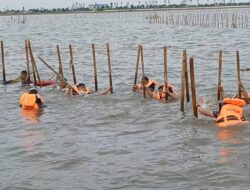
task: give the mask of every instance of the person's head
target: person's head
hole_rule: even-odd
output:
[[[78,89],[80,90],[84,90],[86,87],[87,86],[83,83],[79,83],[77,86]]]
[[[163,85],[162,85],[158,87],[158,92],[160,96],[162,95],[163,91]]]
[[[38,91],[35,89],[31,89],[30,91],[29,89],[29,94],[38,94]]]
[[[26,70],[24,70],[20,72],[20,79],[23,80],[27,80],[28,74]]]
[[[66,88],[67,84],[65,81],[67,81],[67,79],[65,77],[63,81],[62,79],[60,82],[60,88]]]
[[[147,85],[149,81],[149,78],[146,76],[145,75],[143,79],[142,77],[142,81],[144,85]]]

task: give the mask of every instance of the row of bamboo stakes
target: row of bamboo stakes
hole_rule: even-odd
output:
[[[193,57],[189,58],[189,74],[188,71],[188,62],[186,50],[183,50],[182,61],[182,72],[181,79],[180,108],[181,112],[184,112],[185,98],[185,94],[186,96],[186,103],[190,102],[190,95],[189,90],[191,87],[192,101],[193,113],[194,117],[198,117],[197,105],[196,92],[195,76],[194,65],[194,59]],[[236,51],[237,64],[237,68],[238,90],[238,94],[239,98],[242,98],[242,93],[243,95],[246,103],[248,104],[250,103],[249,98],[248,92],[246,90],[240,77],[240,58],[239,51]],[[139,44],[137,54],[137,58],[135,72],[134,85],[138,84],[137,83],[138,74],[139,66],[140,62],[141,62],[142,72],[142,83],[143,85],[144,75],[144,64],[143,47]],[[218,85],[217,89],[218,89],[217,99],[219,100],[223,100],[224,98],[221,75],[222,77],[222,50],[219,51]],[[168,88],[167,62],[167,49],[165,46],[163,49],[164,58],[163,63],[164,64],[163,79],[165,88],[165,94],[167,94],[166,92]],[[143,87],[143,97],[146,98],[146,94],[144,84]],[[164,100],[168,100],[168,96],[166,95]],[[190,88],[189,85],[189,75],[190,77]]]
[[[189,64],[188,61],[187,54],[186,50],[183,50],[182,59],[181,89],[180,108],[181,112],[184,112],[185,98],[186,94],[186,102],[190,102],[190,96],[189,89],[191,88],[192,97],[193,115],[198,118],[196,95],[195,75],[194,68],[194,57],[189,58]],[[28,77],[28,82],[30,82],[30,62],[31,60],[32,71],[33,75],[34,83],[41,87],[41,81],[37,66],[34,57],[30,41],[26,40],[25,42],[26,58]],[[238,90],[238,94],[239,98],[242,98],[242,93],[247,104],[250,104],[248,94],[241,80],[240,73],[240,58],[239,51],[236,51],[237,67]],[[136,85],[138,76],[139,66],[141,62],[142,69],[142,84],[144,81],[144,70],[145,72],[144,63],[144,59],[143,46],[139,44],[137,52],[137,56],[135,72],[134,85]],[[217,99],[222,101],[224,97],[222,83],[222,60],[223,52],[221,49],[219,52],[218,70],[218,74]],[[165,90],[165,95],[168,88],[167,49],[167,47],[163,47],[163,78]],[[95,44],[92,44],[93,65],[94,69],[94,75],[95,91],[98,92],[98,85],[96,61],[96,53]],[[109,81],[111,89],[111,93],[113,93],[112,75],[110,49],[108,42],[106,45],[107,51],[108,64],[109,72]],[[69,46],[70,61],[69,62],[71,67],[73,78],[74,85],[78,83],[77,82],[74,64],[73,57],[73,49],[71,43]],[[62,63],[60,49],[58,45],[56,45],[59,66],[58,68],[59,72],[58,73],[49,67],[52,70],[56,73],[59,77],[64,79],[64,76]],[[1,41],[1,50],[3,81],[6,81],[6,76],[4,54],[4,48],[3,41]],[[143,86],[143,97],[146,98],[146,90]],[[40,60],[48,66],[44,60],[39,57]],[[165,100],[168,100],[168,96],[165,96]],[[189,66],[189,74],[188,71],[188,64]],[[190,84],[189,81],[189,76],[190,78]]]
[[[28,24],[38,22],[42,24],[58,22],[63,23],[75,21],[77,22],[94,19],[95,20],[104,20],[106,19],[110,21],[111,20],[117,20],[122,21],[129,20],[127,21],[138,20],[143,21],[144,18],[146,14],[145,12],[133,12],[129,11],[131,12],[101,12],[95,13],[97,12],[85,13],[71,13],[59,14],[29,15],[23,15],[25,14],[18,15],[14,15],[8,16],[10,15],[4,16],[0,16],[0,23],[3,24]]]
[[[30,83],[31,79],[30,75],[33,74],[33,77],[34,83],[37,87],[38,86],[42,87],[41,79],[40,76],[36,63],[33,53],[30,41],[29,40],[25,40],[26,65],[27,67],[28,78],[27,82]],[[57,51],[57,55],[59,67],[58,68],[59,72],[56,72],[53,68],[48,65],[46,61],[45,62],[43,58],[37,57],[51,70],[62,80],[69,84],[64,78],[64,74],[63,69],[61,55],[60,47],[57,45],[56,47]],[[94,69],[94,75],[95,91],[98,92],[98,85],[97,70],[96,51],[95,44],[92,44],[93,65]],[[110,48],[109,43],[106,44],[107,54],[107,58],[109,74],[109,84],[111,88],[110,92],[113,93],[112,71],[111,66],[111,61]],[[73,84],[76,85],[77,83],[75,67],[73,57],[73,49],[71,44],[69,44],[69,57],[70,55],[69,64],[72,72],[73,80]],[[6,82],[6,75],[4,47],[3,41],[1,41],[1,53],[2,67],[2,71],[3,81]],[[30,70],[30,61],[31,63],[32,73]]]
[[[181,87],[180,111],[184,112],[185,92],[186,92],[186,99],[188,103],[190,101],[189,92],[188,71],[188,66],[187,59],[186,50],[183,50],[182,70]],[[143,97],[146,98],[146,90],[144,84],[143,86],[144,80],[144,61],[143,46],[139,44],[137,54],[137,58],[135,72],[134,85],[136,85],[138,76],[139,65],[141,62],[142,74],[142,81],[141,81],[143,88]],[[189,60],[190,71],[191,89],[192,94],[193,110],[193,116],[198,117],[196,97],[195,79],[194,64],[194,60],[192,56]],[[163,63],[163,69],[164,67],[163,73],[163,77],[165,94],[165,100],[168,100],[167,89],[168,89],[167,58],[167,47],[163,47],[163,56],[164,54]]]
[[[174,14],[168,12],[162,13],[158,13],[154,12],[156,13],[151,13],[145,17],[149,19],[149,23],[159,23],[168,25],[172,26],[176,26],[180,25],[189,26],[212,27],[217,28],[248,28],[249,26],[249,13],[239,13],[241,12],[236,13],[232,13],[208,12],[184,12],[177,14],[178,13]]]

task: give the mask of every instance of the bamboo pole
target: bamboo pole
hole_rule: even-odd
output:
[[[183,62],[185,66],[185,83],[186,97],[186,101],[189,102],[190,102],[189,89],[188,73],[187,58],[186,50],[183,50]]]
[[[4,45],[2,40],[1,43],[1,50],[2,64],[2,68],[3,80],[5,83],[6,79],[5,64],[4,53]]]
[[[29,53],[31,59],[32,69],[34,81],[35,86],[37,83],[36,72],[34,64],[32,57],[33,57],[31,46],[30,41],[28,41],[28,45]]]
[[[110,53],[109,43],[105,44],[107,45],[107,52],[108,60],[109,74],[109,79],[111,90],[111,95],[113,93],[113,89],[112,76],[111,62]]]
[[[135,72],[134,85],[136,85],[138,76],[138,71],[140,58],[140,54],[141,50],[140,45],[138,47],[137,56],[136,67]]]
[[[68,83],[69,82],[65,80],[60,74],[61,73],[56,72],[45,60],[38,56],[38,57],[42,62],[43,63],[53,72],[55,73],[60,80],[61,81],[65,82],[68,86],[72,88],[72,86]]]
[[[77,84],[76,76],[74,63],[73,62],[73,53],[72,46],[70,43],[69,47],[70,57],[70,65],[72,70],[73,80],[74,84]]]
[[[246,103],[249,104],[250,103],[249,98],[249,97],[248,93],[244,87],[244,86],[241,80],[240,79],[239,84],[242,90],[244,97]]]
[[[94,77],[95,87],[95,91],[98,92],[98,86],[97,75],[96,60],[95,48],[95,44],[92,44],[92,50],[93,58],[94,72]]]
[[[59,69],[59,73],[63,78],[64,76],[62,64],[61,55],[59,46],[57,44],[57,53],[58,57]]]
[[[181,112],[184,112],[184,107],[185,95],[185,91],[184,93],[185,89],[185,64],[186,63],[182,62],[182,70],[181,85],[181,101],[180,99],[181,103],[180,101],[181,107]]]
[[[222,50],[220,50],[219,53],[219,65],[218,80],[217,95],[217,100],[221,100],[221,96],[220,92],[221,82],[222,68]]]
[[[167,71],[167,49],[165,45],[164,50],[164,80],[165,94],[165,100],[168,100],[168,93],[167,92],[168,88],[168,84]]]
[[[141,44],[140,47],[141,51],[139,52],[141,52],[141,56],[142,70],[142,80],[143,94],[144,98],[146,98],[146,88],[144,84],[144,79],[145,81],[144,77],[145,79],[144,70],[144,59],[143,48]]]
[[[31,81],[30,78],[30,70],[29,63],[30,65],[29,58],[29,53],[28,44],[28,40],[25,40],[25,46],[26,60],[27,67],[28,81],[27,81],[29,85]]]
[[[241,82],[240,75],[240,58],[239,51],[236,51],[237,65],[237,72],[238,86],[238,95],[240,99],[241,97],[241,91],[240,80]]]
[[[34,58],[31,46],[30,44],[30,48],[31,54],[30,52],[31,58],[32,63],[33,61],[35,71],[38,79],[39,85],[41,88],[42,86],[40,76],[40,74],[39,74],[37,66]]]
[[[191,83],[192,99],[193,111],[193,115],[196,117],[198,117],[197,106],[196,107],[197,102],[196,101],[196,91],[195,80],[195,76],[194,67],[193,58],[190,58],[190,62],[189,60],[190,66],[190,75]]]

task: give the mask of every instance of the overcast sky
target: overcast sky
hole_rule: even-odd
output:
[[[7,8],[10,9],[22,9],[22,7],[25,7],[25,9],[36,8],[56,8],[71,7],[73,3],[73,2],[84,3],[86,7],[89,4],[98,3],[123,2],[124,4],[128,2],[135,4],[138,4],[139,0],[0,0],[0,10],[3,10]],[[182,0],[170,0],[171,3],[178,3],[182,2]],[[215,1],[213,0],[199,0],[201,2],[199,3],[211,1],[211,3]],[[250,0],[235,0],[235,2],[247,2]],[[141,4],[142,4],[147,1],[148,2],[153,1],[151,0],[140,0]],[[165,1],[163,0],[158,0],[158,4],[163,4]],[[223,2],[223,0],[216,0],[216,2]],[[197,0],[193,0],[193,4],[198,2],[197,1]],[[227,3],[231,0],[226,0]],[[169,1],[167,0],[166,0],[167,3]]]

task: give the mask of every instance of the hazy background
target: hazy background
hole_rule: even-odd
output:
[[[123,6],[124,5],[128,2],[135,5],[140,3],[141,4],[145,4],[145,2],[151,3],[154,0],[140,0],[142,1],[136,0],[118,0],[114,1],[110,0],[0,0],[0,10],[9,9],[21,9],[24,7],[25,9],[36,8],[56,8],[71,7],[74,2],[83,3],[87,6],[90,4],[97,3],[104,3],[119,2],[117,3],[123,2]],[[204,3],[214,3],[214,1],[218,3],[223,2],[223,0],[198,0],[201,4]],[[184,0],[170,0],[171,5],[173,3],[179,4]],[[168,3],[168,0],[157,0],[158,4]],[[247,2],[250,0],[232,0],[232,2]],[[193,0],[192,2],[193,4],[197,4],[197,0]],[[226,0],[226,3],[231,1],[230,0]],[[190,2],[189,0],[186,1]]]

